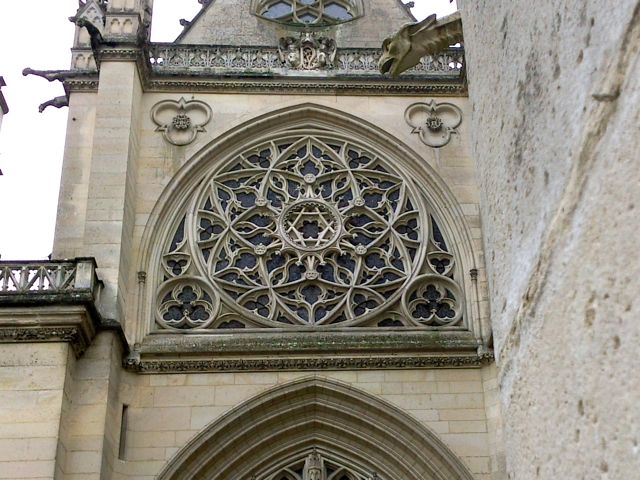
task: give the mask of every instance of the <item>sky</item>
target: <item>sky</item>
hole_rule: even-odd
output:
[[[41,70],[68,69],[70,61],[70,50],[73,41],[74,25],[67,19],[77,11],[78,0],[1,0],[0,15],[4,23],[0,31],[0,73],[8,85],[2,89],[10,110],[3,120],[0,132],[0,168],[4,175],[0,176],[0,259],[5,260],[33,260],[47,258],[52,249],[67,118],[67,109],[48,108],[43,114],[38,113],[38,105],[64,93],[62,85],[58,82],[50,83],[39,77],[20,75],[25,67]],[[178,22],[180,18],[192,19],[202,6],[196,0],[155,0],[152,30],[152,41],[172,42],[182,29]],[[455,12],[456,5],[448,0],[415,0],[413,13],[419,20],[434,12],[440,16]]]

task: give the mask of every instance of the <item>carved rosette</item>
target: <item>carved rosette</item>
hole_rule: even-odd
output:
[[[457,133],[457,127],[462,123],[462,113],[458,106],[448,103],[438,103],[434,100],[424,103],[416,103],[409,106],[405,112],[405,120],[412,128],[412,133],[418,134],[421,140],[424,144],[434,148],[440,148],[446,145],[450,142],[452,134]]]
[[[289,37],[281,38],[279,42],[279,54],[282,64],[292,69],[303,70],[310,70],[329,69],[334,67],[337,50],[336,41],[325,37],[316,38],[315,34],[311,33],[303,33],[299,38]]]
[[[212,111],[208,104],[204,102],[196,100],[186,100],[182,97],[179,101],[169,100],[165,100],[158,103],[152,108],[151,115],[152,120],[157,126],[156,131],[162,132],[166,141],[177,146],[184,146],[193,142],[199,133],[206,132],[205,126],[209,123],[212,117]]]

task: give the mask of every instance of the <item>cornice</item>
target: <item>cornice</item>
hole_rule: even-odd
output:
[[[147,336],[141,344],[136,346],[123,363],[126,369],[141,373],[242,371],[381,369],[480,367],[493,361],[493,354],[479,351],[477,341],[470,332],[457,330],[443,331],[362,330],[356,331],[343,329],[329,332],[269,332],[259,331],[217,335],[207,334],[187,335],[158,333]]]
[[[378,80],[346,79],[311,79],[307,80],[295,79],[243,79],[233,78],[229,79],[181,78],[180,79],[155,76],[146,85],[147,90],[153,92],[184,91],[194,91],[210,93],[227,93],[236,92],[245,94],[254,93],[307,94],[311,95],[328,94],[357,95],[422,95],[426,94],[434,96],[467,96],[466,86],[461,82],[430,82],[410,80],[402,82],[391,82],[382,78]]]
[[[445,82],[441,83],[418,81],[413,82],[393,83],[383,80],[366,82],[354,80],[335,81],[319,80],[293,81],[285,79],[262,80],[248,79],[219,79],[189,78],[179,79],[155,76],[144,83],[144,92],[174,92],[195,91],[205,93],[250,93],[254,94],[267,93],[320,95],[324,94],[359,95],[408,95],[453,96],[466,97],[468,93],[466,85],[460,82]],[[99,85],[99,80],[96,72],[95,77],[73,78],[65,80],[65,85],[70,92],[97,92]]]
[[[447,69],[447,63],[451,61],[462,66],[464,51],[456,47],[445,51],[442,58],[428,57],[421,64],[396,81],[380,75],[377,70],[377,61],[381,51],[374,49],[339,49],[335,69],[297,72],[277,65],[277,50],[272,47],[245,47],[151,44],[142,47],[135,44],[101,45],[98,55],[98,62],[136,62],[144,92],[176,92],[193,91],[209,93],[229,93],[256,94],[265,93],[323,95],[402,95],[467,96],[467,87],[462,68]],[[76,70],[65,82],[66,91],[97,91],[99,84],[99,72],[92,70]]]
[[[448,368],[478,368],[490,364],[493,360],[493,354],[480,355],[471,354],[467,355],[394,356],[342,356],[320,357],[290,358],[268,358],[248,359],[244,358],[226,359],[140,359],[130,355],[124,365],[128,369],[142,374],[163,373],[233,372],[254,371],[279,371],[358,370]]]
[[[0,309],[0,343],[42,343],[59,342],[70,343],[77,357],[81,356],[91,343],[96,334],[99,321],[87,306],[81,305],[59,305],[41,306],[13,307]]]

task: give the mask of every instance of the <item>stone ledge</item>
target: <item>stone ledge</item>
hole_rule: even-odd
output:
[[[99,321],[95,317],[90,308],[84,305],[51,305],[43,306],[5,307],[0,309],[0,343],[32,343],[55,342],[66,342],[70,343],[77,357],[81,356],[91,343],[98,330]]]
[[[150,334],[140,345],[136,345],[125,361],[125,368],[142,373],[243,371],[382,369],[480,367],[494,360],[492,353],[480,353],[477,341],[470,332],[448,331],[419,331],[403,332],[394,330],[378,332],[367,331],[357,332],[334,331],[326,332],[245,332],[238,334]]]
[[[132,356],[128,356],[125,367],[129,370],[144,374],[161,373],[174,373],[266,371],[327,370],[337,371],[341,370],[386,369],[455,368],[479,368],[494,361],[493,355],[480,355],[476,354],[458,355],[444,354],[442,355],[406,356],[344,356],[322,357],[250,358],[199,359],[187,358],[149,358],[143,357],[136,359]]]

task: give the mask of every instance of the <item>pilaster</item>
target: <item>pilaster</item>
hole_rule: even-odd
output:
[[[139,141],[138,123],[142,88],[135,61],[110,60],[101,62],[99,87],[96,106],[96,114],[86,219],[84,233],[84,251],[96,257],[105,286],[105,293],[102,304],[104,315],[109,318],[121,319],[124,310],[125,296],[129,286],[128,273],[132,252],[131,241],[134,223],[134,207]]]

